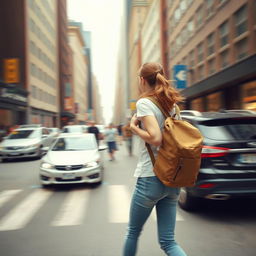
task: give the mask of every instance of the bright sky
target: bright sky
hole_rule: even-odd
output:
[[[93,72],[97,79],[100,88],[101,98],[101,104],[103,107],[103,114],[107,125],[111,120],[113,109],[114,97],[117,74],[116,72],[117,68],[117,63],[120,35],[120,28],[123,12],[123,0],[67,0],[68,8],[68,18],[78,22],[83,22],[83,30],[91,31],[92,65]]]

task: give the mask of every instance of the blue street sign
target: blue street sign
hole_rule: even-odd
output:
[[[187,66],[185,65],[174,65],[173,70],[173,75],[175,83],[177,89],[183,89],[187,87],[187,78],[186,80],[187,72]]]

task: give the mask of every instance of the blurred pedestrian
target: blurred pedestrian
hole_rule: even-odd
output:
[[[136,255],[138,238],[142,230],[143,226],[148,218],[154,207],[156,207],[158,231],[158,240],[165,254],[169,256],[186,256],[186,254],[180,246],[176,243],[174,234],[176,218],[176,208],[180,190],[179,188],[167,187],[155,176],[151,160],[144,142],[142,145],[135,174],[137,178],[137,181],[131,204],[130,212],[130,216],[123,253],[124,256],[132,256]],[[141,95],[136,105],[137,113],[132,117],[130,126],[133,133],[137,134],[143,141],[150,144],[156,158],[158,152],[158,148],[161,144],[162,140],[162,136],[161,129],[163,129],[165,118],[157,106],[145,97],[154,97],[162,106],[165,111],[171,114],[175,114],[174,105],[183,99],[175,88],[171,86],[164,76],[162,65],[155,63],[146,63],[140,68],[139,72],[140,80],[139,87]]]
[[[88,128],[88,133],[92,133],[94,134],[98,145],[99,145],[100,136],[100,132],[99,130],[95,125],[95,121],[90,121],[89,125],[90,125]]]
[[[123,136],[126,143],[127,149],[130,156],[132,156],[132,142],[133,144],[132,140],[133,134],[130,127],[130,120],[128,120],[127,124],[123,126],[122,130],[123,132]]]
[[[105,137],[108,147],[109,154],[110,158],[110,162],[111,161],[115,160],[114,154],[117,149],[116,142],[116,137],[118,134],[117,130],[112,123],[110,123],[105,132]]]
[[[123,132],[122,129],[123,125],[121,124],[120,123],[117,127],[118,133],[118,140],[120,145],[122,145],[123,136]]]

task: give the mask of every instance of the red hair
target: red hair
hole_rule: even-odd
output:
[[[149,85],[149,86],[153,89],[140,95],[140,98],[150,97],[154,97],[160,105],[161,105],[165,112],[169,113],[172,109],[174,104],[180,102],[184,100],[184,97],[180,95],[179,91],[172,86],[169,81],[165,78],[163,70],[162,65],[158,63],[147,63],[143,64],[139,71],[139,76],[145,79]]]

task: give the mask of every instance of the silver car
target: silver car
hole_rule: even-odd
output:
[[[54,137],[50,135],[49,129],[42,127],[38,127],[36,128],[20,128],[16,129],[9,134],[0,144],[0,157],[2,160],[17,158],[25,158],[38,157],[40,158],[43,154],[42,147],[50,146],[54,139]]]
[[[42,158],[40,166],[40,180],[42,185],[45,186],[52,184],[83,183],[101,183],[103,176],[103,158],[100,151],[101,151],[107,148],[105,147],[98,148],[98,146],[94,134],[74,134],[69,133],[65,134],[61,134],[54,143],[48,150],[47,154]]]

